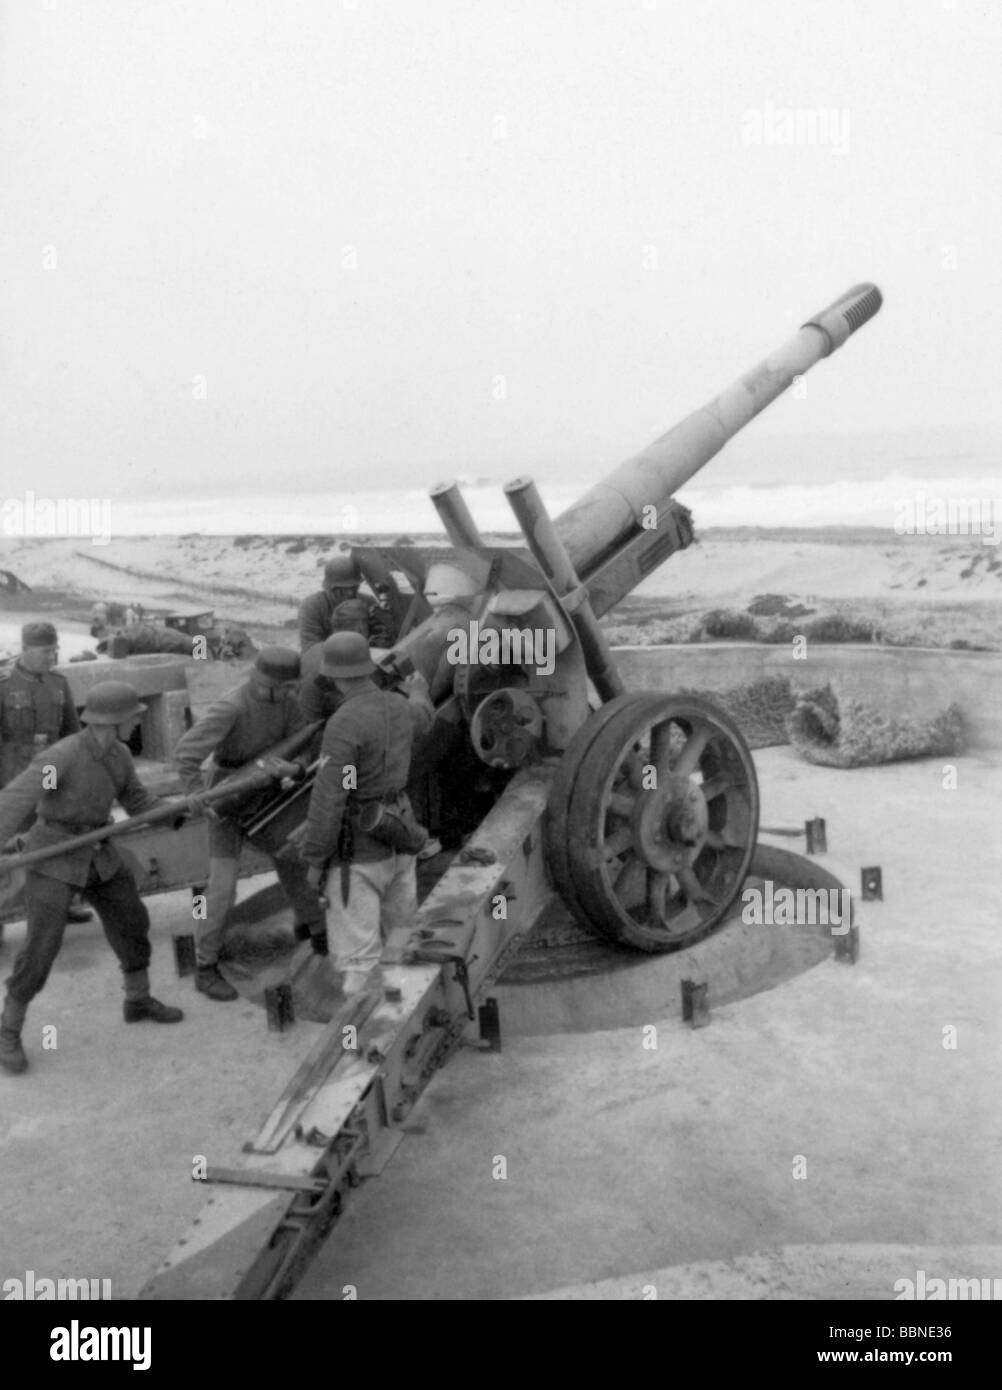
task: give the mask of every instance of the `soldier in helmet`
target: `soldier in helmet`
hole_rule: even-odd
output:
[[[355,601],[365,606],[368,619],[368,631],[364,634],[372,646],[390,646],[392,642],[392,621],[389,613],[373,599],[357,597],[362,577],[358,564],[350,554],[344,553],[335,556],[325,564],[322,590],[304,599],[299,609],[300,647],[303,652],[323,641],[335,631],[334,616],[337,609],[347,601]]]
[[[265,647],[259,652],[246,682],[212,705],[203,718],[179,740],[174,755],[188,792],[203,790],[202,763],[213,756],[206,782],[209,787],[301,728],[305,722],[296,699],[300,678],[300,658],[296,652],[280,647]],[[220,972],[218,964],[227,918],[235,900],[239,860],[243,839],[238,820],[226,816],[210,819],[209,836],[210,871],[204,920],[195,918],[196,988],[213,1000],[226,1001],[238,998],[238,992]],[[295,914],[297,938],[310,939],[317,954],[326,954],[326,925],[316,891],[307,885],[304,866],[294,860],[274,859],[277,874]],[[274,761],[275,773],[291,777],[300,773],[300,764]]]
[[[357,596],[340,603],[334,610],[331,628],[332,634],[345,631],[357,632],[369,640],[372,626],[369,602]]]
[[[299,695],[300,707],[307,722],[329,718],[341,703],[342,697],[333,678],[323,671],[324,660],[333,637],[339,633],[347,631],[359,633],[368,640],[369,625],[367,608],[364,600],[354,599],[340,603],[333,614],[333,634],[322,643],[316,644],[305,652],[302,659],[302,682]]]
[[[125,1022],[175,1023],[183,1017],[181,1010],[169,1007],[150,996],[148,969],[150,957],[149,916],[133,877],[111,842],[107,841],[65,851],[29,868],[26,875],[27,936],[7,982],[7,994],[0,1025],[0,1066],[15,1074],[28,1067],[20,1038],[28,1004],[43,988],[61,945],[71,896],[79,888],[96,907],[106,935],[124,973]],[[25,839],[25,850],[49,848],[108,823],[110,808],[116,799],[131,816],[158,804],[139,781],[126,742],[144,709],[131,685],[111,680],[92,686],[82,715],[85,728],[38,752],[33,761],[0,794],[0,844],[10,839],[31,808],[38,814]]]
[[[22,652],[16,662],[0,672],[0,787],[4,787],[29,765],[38,752],[81,728],[70,686],[65,677],[53,669],[58,661],[58,634],[50,622],[31,622],[22,627]],[[93,914],[81,905],[77,896],[69,907],[69,922],[86,922]],[[35,816],[30,809],[17,833],[27,830]]]
[[[409,676],[402,692],[380,689],[372,679],[375,670],[366,641],[359,633],[346,632],[333,635],[324,645],[323,674],[334,682],[342,701],[327,723],[305,829],[294,837],[309,869],[309,880],[326,897],[330,939],[338,967],[344,972],[344,992],[349,995],[359,992],[379,960],[384,936],[396,926],[409,924],[416,909],[415,855],[421,846],[394,848],[369,827],[387,807],[414,821],[405,797],[413,739],[428,732],[434,713],[424,678],[417,674]]]

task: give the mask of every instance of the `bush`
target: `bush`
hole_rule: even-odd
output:
[[[715,609],[705,615],[702,624],[702,628],[706,635],[712,638],[731,640],[750,640],[754,641],[758,639],[758,626],[748,614],[728,609]]]
[[[788,621],[781,621],[768,628],[759,629],[759,641],[768,644],[790,644],[797,635],[797,629]]]
[[[804,633],[809,639],[824,643],[856,643],[873,641],[874,629],[871,623],[846,618],[842,615],[834,614],[814,619],[804,627]]]
[[[785,678],[772,677],[722,691],[688,688],[683,688],[678,694],[707,699],[718,706],[733,719],[752,749],[785,744],[790,740],[785,727],[786,718],[793,712],[795,702],[789,680]]]
[[[747,612],[756,616],[771,617],[796,618],[814,613],[814,609],[798,603],[791,602],[786,596],[773,594],[759,595],[748,605]]]

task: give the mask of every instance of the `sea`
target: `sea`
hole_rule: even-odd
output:
[[[996,515],[1002,528],[1002,441],[980,431],[942,428],[800,439],[738,436],[676,494],[693,511],[697,528],[772,527],[877,527],[901,533],[909,517],[931,519],[930,534],[935,534],[935,516],[979,508],[981,516]],[[427,493],[436,482],[457,476],[446,466],[421,467],[422,486],[415,485],[416,467],[406,480],[379,489],[355,486],[356,466],[331,464],[332,487],[256,485],[249,468],[239,489],[179,489],[147,497],[139,493],[91,499],[91,541],[102,546],[115,537],[170,534],[370,536],[420,535],[443,530]],[[552,516],[557,516],[622,460],[610,457],[577,467],[543,461],[487,476],[467,470],[457,477],[474,518],[483,533],[513,532],[517,529],[502,486],[516,475],[533,477]],[[45,510],[36,499],[34,529],[19,534],[79,535],[79,531],[61,530],[57,514],[47,527]],[[16,499],[13,512],[0,514],[0,538],[19,535]]]

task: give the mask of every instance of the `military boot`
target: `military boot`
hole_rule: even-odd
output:
[[[27,1068],[28,1062],[21,1043],[21,1034],[27,1007],[7,995],[0,1023],[0,1067],[12,1074],[22,1074]]]
[[[239,998],[239,993],[225,978],[220,972],[216,964],[206,966],[198,966],[195,983],[196,989],[211,999],[218,1001],[231,1001]]]
[[[148,974],[146,969],[124,973],[125,999],[123,1008],[124,1018],[127,1023],[142,1021],[151,1021],[159,1023],[175,1023],[183,1020],[183,1012],[178,1008],[166,1005],[150,996]]]

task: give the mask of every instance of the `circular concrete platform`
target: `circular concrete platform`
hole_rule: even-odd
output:
[[[739,896],[726,923],[705,940],[685,950],[659,955],[634,953],[582,932],[570,921],[531,935],[492,993],[498,1000],[504,1034],[528,1037],[626,1027],[646,1018],[659,1019],[682,1015],[682,982],[706,983],[708,1008],[757,994],[807,970],[832,954],[835,939],[829,926],[803,925],[749,925],[742,920],[742,900]],[[817,860],[759,842],[745,886],[761,888],[767,880],[778,888],[839,889],[845,885]]]

